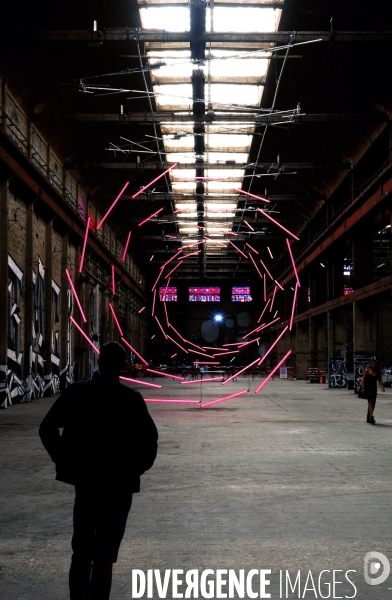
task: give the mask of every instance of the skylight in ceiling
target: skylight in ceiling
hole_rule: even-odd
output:
[[[178,230],[183,239],[183,244],[189,244],[189,239],[200,240],[207,233],[215,239],[204,242],[207,247],[219,250],[219,245],[232,229],[233,218],[237,215],[238,195],[233,189],[241,187],[244,174],[243,166],[249,162],[249,153],[254,133],[254,118],[262,97],[269,61],[268,49],[243,42],[237,44],[208,44],[205,49],[205,60],[192,63],[188,43],[167,41],[165,49],[154,47],[154,43],[146,43],[146,51],[150,65],[162,60],[166,64],[150,72],[155,98],[158,123],[160,110],[173,112],[173,121],[159,123],[165,155],[163,159],[169,163],[179,162],[181,166],[198,164],[198,168],[176,169],[170,173],[170,178],[176,210],[187,210],[176,214]],[[252,32],[274,31],[278,27],[281,11],[263,7],[247,2],[241,6],[236,3],[234,7],[216,5],[206,9],[206,31],[247,33]],[[190,30],[190,8],[183,5],[160,3],[148,0],[148,9],[144,2],[140,12],[142,28],[182,32]],[[194,69],[203,70],[205,77],[205,85],[199,88],[191,80]],[[194,107],[200,102],[201,123],[196,126],[192,118]],[[212,111],[212,122],[204,122],[203,115],[204,106],[206,111]],[[194,202],[197,183],[199,188],[198,203]],[[235,120],[236,112],[241,107],[241,120]],[[194,89],[202,89],[202,97],[198,98]],[[196,181],[195,177],[202,172],[205,179]],[[245,111],[249,112],[249,121],[243,121]]]

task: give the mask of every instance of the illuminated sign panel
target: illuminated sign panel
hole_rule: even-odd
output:
[[[250,294],[250,287],[244,286],[233,286],[232,288],[232,292],[231,301],[234,302],[248,302],[252,301],[252,298]]]
[[[189,287],[189,301],[194,302],[220,302],[220,287]]]
[[[163,286],[159,288],[159,297],[160,301],[164,301],[168,302],[173,301],[177,301],[177,287],[169,287]]]

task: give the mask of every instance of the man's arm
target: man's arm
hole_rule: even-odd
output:
[[[57,463],[61,455],[61,437],[59,429],[64,427],[65,421],[67,398],[67,392],[65,391],[55,402],[44,418],[39,429],[39,434],[42,442],[50,457],[54,463]]]

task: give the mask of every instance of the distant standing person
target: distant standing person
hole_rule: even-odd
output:
[[[133,494],[140,491],[140,476],[153,465],[157,450],[157,430],[140,393],[119,382],[119,377],[126,361],[126,353],[123,347],[115,342],[109,342],[101,348],[99,359],[99,377],[72,385],[63,392],[53,405],[41,424],[39,432],[42,442],[56,466],[56,479],[75,486],[75,499],[73,519],[74,531],[72,542],[73,552],[69,576],[70,600],[108,600],[110,595],[113,564],[117,559],[120,544],[124,534]],[[64,428],[61,436],[59,428]]]
[[[377,394],[377,379],[380,384],[381,392],[386,392],[382,380],[382,373],[377,360],[372,359],[363,374],[361,382],[361,392],[366,393],[368,404],[367,423],[375,424],[376,422],[374,418],[374,412]]]

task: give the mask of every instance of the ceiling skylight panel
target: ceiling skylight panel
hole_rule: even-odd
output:
[[[194,181],[190,181],[188,182],[172,182],[172,186],[173,192],[178,193],[189,193],[195,190],[195,183]],[[177,209],[177,204],[176,207]]]
[[[207,138],[209,147],[211,148],[216,147],[226,147],[230,148],[241,147],[246,147],[249,149],[251,144],[252,138],[251,136],[243,135],[232,135],[228,134],[208,134]]]
[[[164,143],[166,152],[176,152],[180,148],[183,150],[193,149],[194,145],[194,136],[184,136],[178,139],[171,139],[167,136],[164,136]]]
[[[190,12],[188,8],[175,6],[171,7],[166,6],[164,7],[155,7],[141,8],[140,11],[141,22],[143,28],[166,30],[172,32],[181,32],[190,30]]]
[[[211,77],[222,76],[232,77],[265,76],[267,71],[269,62],[268,60],[262,60],[254,58],[240,58],[238,53],[232,52],[233,58],[228,57],[223,59],[213,59],[209,62],[210,68]]]
[[[234,104],[238,104],[244,106],[251,104],[257,106],[260,102],[263,90],[263,86],[251,85],[221,84],[215,83],[214,84],[213,79],[210,88],[210,96],[209,100],[213,105],[213,109],[215,103],[221,106],[228,108]]]
[[[227,32],[231,31],[239,33],[276,31],[281,11],[272,9],[253,7],[235,7],[231,8],[223,7],[214,7],[214,31],[219,32]]]
[[[248,153],[228,152],[215,152],[212,150],[208,152],[208,163],[216,163],[221,162],[226,163],[226,161],[230,161],[230,162],[234,161],[238,163],[237,168],[241,166],[241,163],[247,162],[248,157]],[[231,175],[227,171],[227,176]]]
[[[162,84],[164,85],[155,84],[153,88],[155,95],[157,107],[165,108],[169,107],[176,110],[192,110],[192,88],[191,83],[188,84],[180,84],[176,85],[170,84]]]
[[[213,191],[221,191],[223,192],[227,190],[231,190],[232,189],[238,185],[238,182],[235,183],[230,181],[210,181],[206,184],[208,191],[208,192]]]

